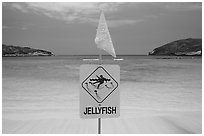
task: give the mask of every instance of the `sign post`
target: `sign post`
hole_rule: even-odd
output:
[[[101,134],[101,118],[98,118],[98,134]]]
[[[114,118],[119,117],[120,113],[120,97],[119,93],[120,75],[120,67],[117,65],[97,65],[85,64],[80,66],[80,117],[84,119],[98,118],[98,133],[101,133],[101,118]]]
[[[98,118],[98,134],[101,134],[101,118]],[[100,48],[99,59],[99,63],[101,66],[102,62],[102,57],[101,50]]]

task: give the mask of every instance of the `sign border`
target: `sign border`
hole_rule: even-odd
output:
[[[94,101],[95,99],[98,103],[102,103],[114,90],[118,87],[118,82],[106,71],[108,70],[104,70],[106,69],[101,66],[98,66],[85,80],[81,83],[81,87],[82,86],[86,91],[86,93],[87,91],[92,98],[94,98]],[[102,68],[111,78],[115,81],[117,85],[105,98],[100,102],[92,96],[93,95],[89,93],[90,92],[86,90],[86,88],[83,87],[83,83],[97,70],[100,68]]]

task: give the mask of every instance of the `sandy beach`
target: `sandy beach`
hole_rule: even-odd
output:
[[[170,114],[159,114],[148,111],[144,111],[145,114],[151,114],[149,115],[145,115],[139,116],[139,115],[135,118],[130,118],[106,119],[102,119],[102,134],[126,134],[128,133],[133,134],[158,134],[156,133],[163,134],[188,134],[201,133],[201,125],[202,123],[199,117],[202,113],[194,112],[173,112]],[[84,134],[86,133],[97,134],[97,119],[90,119],[86,120],[78,119],[66,119],[50,118],[52,119],[20,120],[10,120],[4,119],[3,122],[3,133],[25,133],[29,134],[31,133],[56,134],[64,134],[69,133],[73,134],[77,133]],[[133,112],[129,114],[138,115]],[[126,113],[125,111],[121,113]]]
[[[121,69],[121,82],[120,86],[121,112],[119,118],[102,119],[102,133],[107,134],[198,134],[202,133],[202,112],[201,107],[202,103],[201,86],[201,59],[195,60],[150,60],[139,60],[132,62],[124,62],[120,63]],[[3,60],[2,98],[3,100],[2,107],[2,132],[5,134],[83,134],[97,134],[97,119],[81,119],[79,116],[79,84],[78,73],[80,64],[75,65],[71,60],[56,60],[37,60],[33,59],[28,61],[20,60]]]

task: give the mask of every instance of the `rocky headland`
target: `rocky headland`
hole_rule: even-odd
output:
[[[28,47],[23,47],[11,45],[2,44],[2,56],[5,57],[20,57],[35,56],[53,56],[54,54],[52,52],[40,49],[36,49]]]
[[[164,45],[154,49],[153,51],[149,52],[149,55],[166,56],[202,56],[202,39],[197,39],[190,38],[186,39],[183,39],[168,43]]]

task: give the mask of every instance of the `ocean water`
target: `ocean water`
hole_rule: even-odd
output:
[[[96,58],[99,56],[55,56],[51,57],[8,57],[2,59],[2,109],[3,119],[12,120],[27,120],[34,119],[57,118],[62,118],[79,119],[79,68],[81,64],[97,64],[97,61],[83,61],[82,58]],[[117,57],[125,59],[121,61],[113,61],[107,56],[103,56],[103,64],[118,64],[121,70],[120,73],[121,77],[120,84],[121,114],[120,118],[128,118],[136,116],[135,114],[128,114],[128,111],[134,110],[139,111],[149,110],[150,111],[202,111],[202,58],[198,57],[185,57],[181,59],[163,59],[153,56],[119,56]]]

